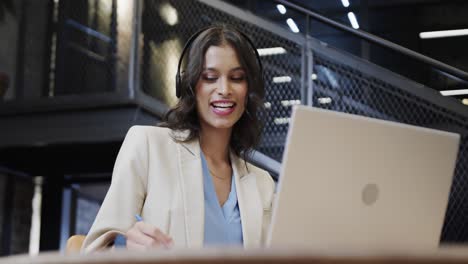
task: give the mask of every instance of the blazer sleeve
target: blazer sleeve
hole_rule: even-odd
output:
[[[82,246],[81,251],[87,253],[102,250],[108,248],[118,234],[124,234],[135,222],[135,215],[140,213],[146,197],[149,153],[148,148],[148,140],[144,127],[134,126],[128,132],[118,154],[114,167],[112,177],[111,184],[99,211],[91,228]]]

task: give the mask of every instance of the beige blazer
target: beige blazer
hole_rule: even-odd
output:
[[[107,248],[118,234],[123,234],[135,224],[135,214],[140,214],[145,221],[159,228],[173,238],[175,247],[199,248],[203,246],[204,234],[204,198],[202,169],[199,144],[198,140],[193,140],[187,143],[177,143],[171,136],[170,129],[150,126],[134,126],[128,132],[122,145],[115,163],[111,184],[103,203],[89,232],[82,246],[82,252],[91,252]],[[266,171],[247,163],[248,171],[243,160],[231,153],[231,161],[236,185],[243,232],[244,248],[260,247],[264,243],[271,216],[271,208],[274,191],[274,181]]]

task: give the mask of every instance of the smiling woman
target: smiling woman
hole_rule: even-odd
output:
[[[83,250],[87,252],[108,248],[112,245],[124,244],[128,249],[139,250],[173,246],[196,247],[219,245],[242,245],[246,247],[257,247],[264,244],[267,230],[270,222],[274,183],[267,172],[246,162],[245,158],[259,141],[261,129],[257,114],[264,95],[264,88],[261,63],[255,47],[247,36],[230,26],[222,25],[204,29],[190,38],[182,52],[176,78],[176,93],[179,98],[177,105],[168,112],[163,123],[159,127],[139,126],[132,127],[126,137],[117,158],[109,190],[94,223],[83,244]],[[185,53],[185,70],[180,70]],[[137,221],[133,216],[143,216]]]
[[[257,115],[258,111],[263,105],[262,101],[265,95],[262,65],[256,49],[251,40],[243,33],[227,25],[221,26],[215,26],[199,31],[190,38],[185,46],[180,59],[178,73],[176,78],[177,88],[176,94],[180,97],[178,104],[167,113],[163,126],[176,130],[186,130],[190,132],[186,140],[191,140],[199,136],[200,127],[199,116],[199,109],[195,110],[200,105],[196,105],[199,97],[195,97],[194,87],[208,86],[208,81],[212,82],[210,87],[224,88],[219,86],[224,79],[229,89],[234,84],[246,84],[247,94],[244,101],[241,117],[232,125],[232,136],[230,140],[230,146],[237,156],[243,154],[244,160],[249,151],[258,144],[261,133],[261,125]],[[221,70],[212,67],[214,63],[227,68],[221,77]],[[187,53],[184,70],[179,69],[186,52]],[[235,80],[241,78],[244,80]]]

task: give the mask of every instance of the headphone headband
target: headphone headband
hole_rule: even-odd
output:
[[[191,45],[199,35],[208,30],[214,28],[212,27],[208,27],[200,30],[195,33],[189,38],[184,46],[182,51],[177,65],[176,84],[176,94],[177,98],[181,98],[182,82],[181,77],[180,70],[182,63],[184,57]],[[252,41],[247,35],[240,31],[236,30],[249,44],[253,50],[255,54],[260,70],[261,75],[263,76],[263,66],[260,59],[260,56]]]

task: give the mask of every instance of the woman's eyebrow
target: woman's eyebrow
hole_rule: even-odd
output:
[[[218,72],[218,69],[217,69],[213,67],[207,67],[209,68],[204,67],[203,70],[204,71],[213,71]]]
[[[231,72],[236,71],[244,71],[244,68],[240,66],[238,67],[236,67],[230,70]]]
[[[234,68],[233,68],[229,70],[229,72],[240,71],[245,71],[243,67],[239,66]],[[216,68],[212,67],[207,67],[203,68],[203,71],[213,71],[218,72],[220,71]]]

